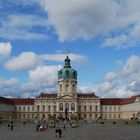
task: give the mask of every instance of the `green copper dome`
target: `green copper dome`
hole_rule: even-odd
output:
[[[70,61],[71,61],[68,56],[67,56],[64,62],[64,66],[63,69],[59,70],[58,73],[58,79],[77,79],[77,71],[75,71],[75,70],[71,68]]]

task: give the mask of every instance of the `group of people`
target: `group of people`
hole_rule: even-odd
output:
[[[47,130],[48,127],[46,125],[42,125],[38,124],[37,126],[36,124],[36,132],[42,132],[46,130]]]
[[[47,130],[48,129],[48,125],[44,125],[38,124],[36,126],[36,132],[42,132]],[[56,139],[57,137],[61,138],[62,136],[62,129],[60,127],[56,127],[55,132]],[[9,127],[12,132],[14,128],[14,122],[10,122],[8,125],[8,127]],[[63,127],[65,131],[66,128],[66,120],[63,120]],[[71,123],[69,120],[69,124],[71,128]],[[57,122],[59,121],[58,119]]]
[[[14,128],[14,122],[10,122],[8,125],[8,129],[9,127],[12,132]]]
[[[61,138],[62,136],[62,130],[60,128],[56,128],[55,131],[56,139],[57,137]]]

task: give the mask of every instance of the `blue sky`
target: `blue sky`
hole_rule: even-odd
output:
[[[69,56],[72,61],[72,65],[78,72],[78,92],[90,93],[95,92],[98,96],[107,97],[127,97],[138,94],[140,93],[140,46],[139,48],[140,42],[139,40],[140,36],[140,7],[139,9],[140,2],[137,0],[128,0],[124,1],[118,0],[108,0],[104,1],[98,0],[52,0],[32,0],[28,1],[22,0],[1,0],[0,3],[0,86],[1,96],[12,97],[32,97],[37,95],[41,92],[47,92],[51,93],[56,91],[57,71],[63,66],[63,62],[68,50],[70,51]]]

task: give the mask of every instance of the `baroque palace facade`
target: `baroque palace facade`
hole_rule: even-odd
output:
[[[5,120],[9,120],[16,119],[21,121],[32,120],[48,120],[49,116],[60,117],[66,117],[70,119],[74,117],[78,119],[91,120],[96,120],[100,118],[105,119],[139,119],[140,113],[140,95],[134,96],[127,98],[100,98],[93,93],[89,93],[85,94],[77,92],[77,71],[71,68],[70,61],[69,57],[67,56],[64,62],[64,67],[60,70],[58,71],[57,92],[52,94],[46,93],[41,93],[38,97],[34,98],[9,98],[0,97],[0,119]]]

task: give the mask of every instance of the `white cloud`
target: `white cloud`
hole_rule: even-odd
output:
[[[0,96],[11,97],[34,97],[40,93],[40,87],[39,87],[33,83],[29,83],[31,82],[25,84],[21,84],[19,80],[16,78],[12,78],[7,80],[1,79],[0,80]]]
[[[6,18],[4,22],[4,20],[0,21],[1,26],[0,29],[0,37],[5,39],[14,40],[41,40],[48,39],[48,36],[46,34],[36,31],[32,30],[37,26],[45,27],[44,28],[44,30],[47,29],[47,20],[46,18],[42,18],[38,16],[25,14],[24,15],[20,14],[13,14],[15,15],[10,15],[7,17]]]
[[[71,40],[81,38],[88,39],[92,38],[97,35],[102,34],[103,34],[107,31],[110,31],[112,28],[112,24],[116,24],[115,23],[114,21],[119,9],[119,5],[113,1],[109,0],[104,1],[96,0],[75,0],[70,0],[72,1],[64,0],[60,0],[56,2],[56,0],[42,0],[41,3],[44,8],[48,14],[48,19],[50,23],[55,29],[61,41],[67,40]]]
[[[105,39],[105,40],[102,44],[103,47],[116,47],[117,49],[126,48],[133,47],[137,45],[140,45],[140,39],[139,41],[140,33],[140,21],[138,22],[137,23],[133,25],[134,26],[130,28],[127,34],[122,33],[122,34],[117,35],[114,37],[110,37]]]
[[[23,83],[25,84],[19,82],[21,81],[16,78],[12,78],[7,80],[1,79],[0,80],[0,96],[9,97],[34,97],[38,96],[41,92],[46,92],[50,93],[56,91],[56,90],[53,85],[51,88],[50,85],[46,85],[46,87],[43,87],[43,85],[39,85],[36,83],[30,81],[26,83]]]
[[[39,66],[35,69],[30,71],[29,74],[30,81],[40,86],[41,87],[50,87],[48,86],[53,87],[55,84],[56,86],[57,78],[57,72],[60,68],[60,66]]]
[[[43,64],[44,61],[48,61],[46,62],[53,61],[64,61],[65,57],[66,59],[66,54],[42,54],[38,55],[33,52],[23,52],[23,53],[16,57],[13,57],[8,60],[5,64],[5,68],[10,71],[23,71],[27,70],[34,69],[38,66],[42,64]],[[70,59],[74,62],[79,63],[83,63],[88,59],[83,55],[73,54],[69,54]]]
[[[14,15],[9,15],[7,19],[8,22],[3,22],[3,26],[14,28],[26,28],[24,27],[30,28],[28,27],[32,28],[34,26],[47,26],[47,20],[44,18],[39,17],[34,15],[28,15],[16,14]]]
[[[108,0],[104,1],[100,0],[70,0],[72,1],[66,0],[32,0],[28,1],[20,0],[20,3],[18,0],[9,1],[12,5],[25,7],[30,6],[36,5],[37,6],[41,6],[47,16],[43,17],[31,14],[26,14],[22,15],[20,12],[12,15],[12,14],[7,17],[5,17],[5,21],[0,23],[1,24],[0,31],[0,37],[5,39],[16,40],[14,39],[21,40],[39,40],[48,39],[48,36],[46,34],[48,28],[53,27],[54,31],[58,36],[61,41],[81,39],[87,40],[92,39],[97,36],[102,37],[102,46],[108,47],[125,48],[132,47],[140,44],[139,38],[140,36],[140,11],[139,4],[140,6],[140,1],[136,0],[119,1],[117,0]],[[37,31],[35,26],[40,26],[44,28],[44,31]],[[36,9],[40,11],[39,7]]]
[[[129,76],[127,75],[131,74],[140,73],[139,69],[140,67],[140,57],[135,55],[132,55],[127,61],[123,68],[123,72],[122,70],[123,75]]]
[[[0,59],[4,59],[9,57],[11,54],[12,47],[10,42],[0,42]]]
[[[43,60],[54,61],[64,61],[65,57],[66,59],[66,54],[44,54],[46,55],[42,55],[39,57]],[[82,63],[86,61],[88,59],[83,55],[73,54],[69,54],[69,59],[70,57],[71,61],[78,63]]]
[[[95,90],[95,88],[90,86],[81,86],[80,88],[79,86],[78,92],[87,93],[93,93]]]
[[[16,57],[14,57],[10,59],[5,63],[5,67],[7,70],[14,71],[22,71],[32,69],[36,67],[36,66],[41,64],[41,62],[35,53],[31,52],[23,52],[23,53]]]
[[[19,92],[20,90],[19,91],[20,87],[19,89],[20,85],[18,79],[14,78],[10,78],[12,79],[6,80],[0,79],[0,92],[1,90],[0,95],[3,96],[17,96],[21,93]]]
[[[140,6],[140,1],[136,0],[119,1],[115,0],[108,0],[104,1],[100,0],[75,0],[70,0],[72,1],[64,0],[58,0],[56,3],[56,0],[40,0],[41,5],[47,13],[48,15],[48,20],[51,26],[55,29],[56,33],[59,37],[60,41],[71,40],[75,40],[81,38],[85,40],[91,39],[95,37],[96,36],[102,36],[103,38],[102,46],[109,47],[124,48],[132,47],[140,44],[139,38],[140,36],[140,18],[139,20],[140,15],[140,11],[139,4]]]
[[[91,86],[85,87],[81,87],[80,89],[84,92],[94,92],[98,95],[104,97],[126,97],[134,95],[140,93],[140,62],[140,57],[135,55],[131,55],[126,62],[119,71],[115,72],[110,72],[105,75],[105,77],[102,82],[96,84]]]
[[[101,45],[104,47],[108,47],[117,46],[117,48],[124,48],[128,47],[128,43],[127,40],[128,42],[128,37],[129,36],[122,34],[118,36],[116,36],[113,38],[109,38],[105,39],[104,43]]]
[[[114,72],[110,72],[105,75],[105,80],[108,80],[109,81],[117,77],[118,75],[118,74]]]

